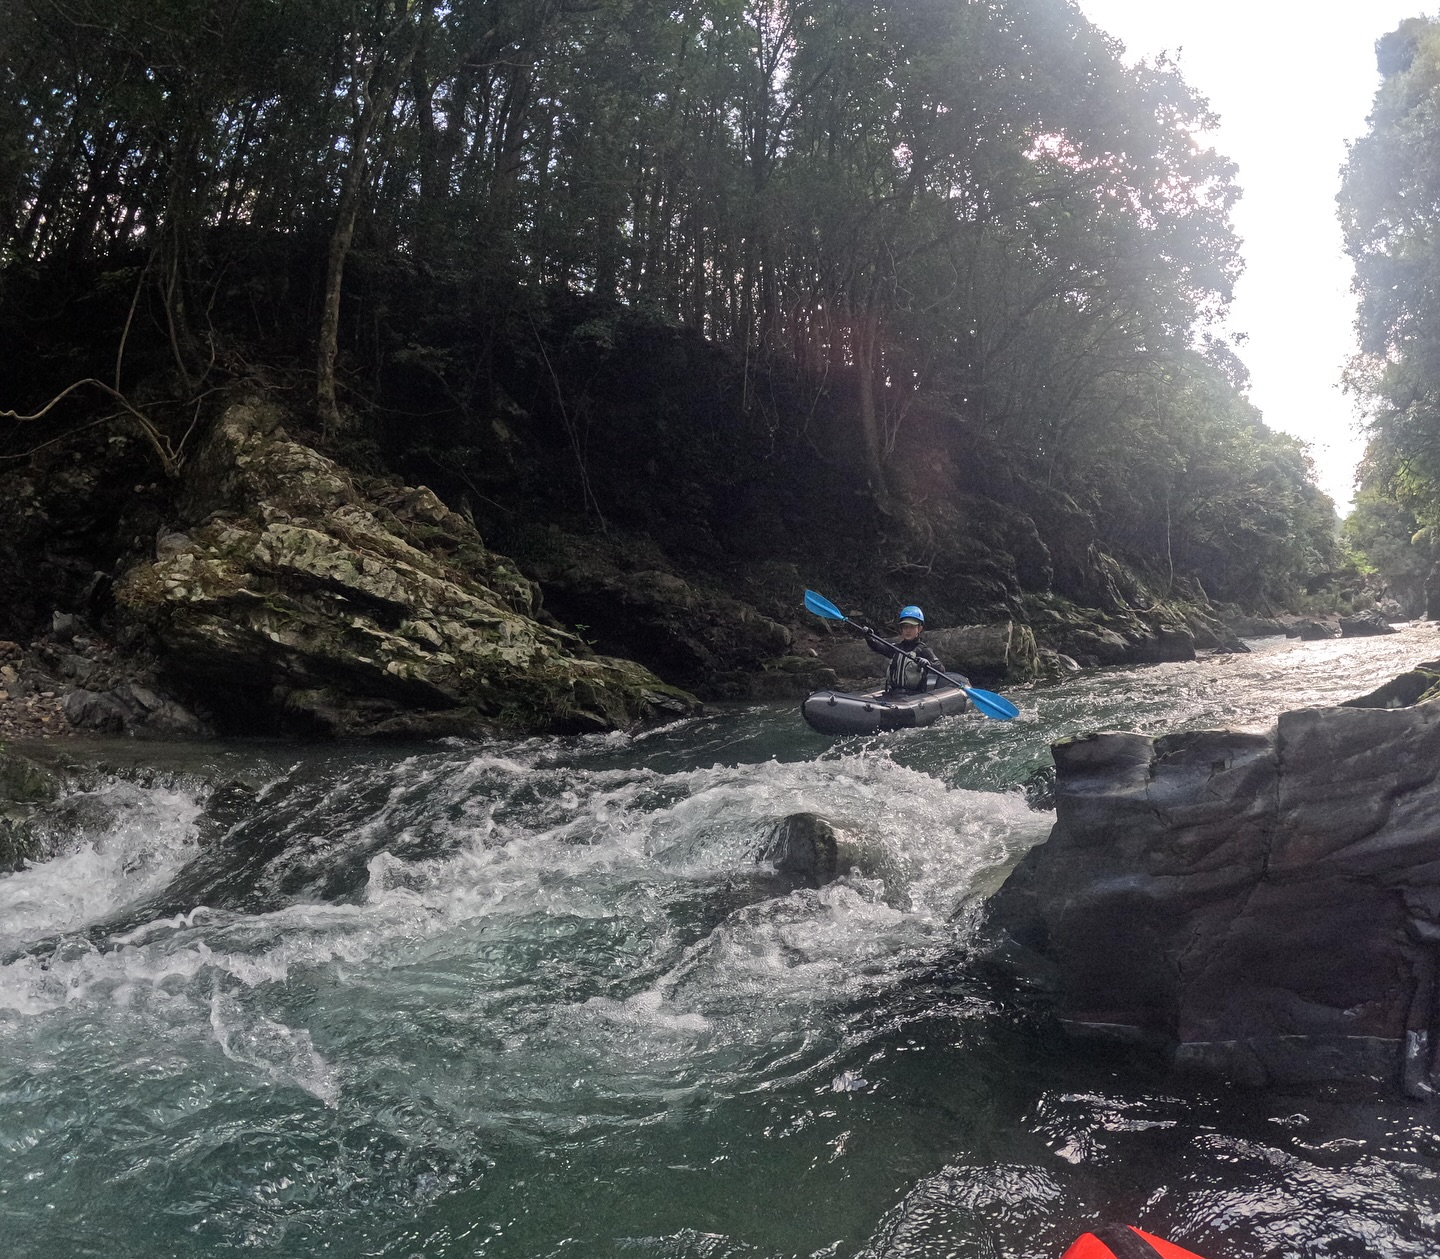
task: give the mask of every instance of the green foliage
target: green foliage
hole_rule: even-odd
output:
[[[1232,164],[1195,141],[1214,119],[1168,61],[1129,67],[1069,0],[691,0],[665,5],[636,0],[238,0],[220,7],[201,0],[14,0],[0,15],[6,88],[0,106],[0,261],[61,269],[83,259],[161,258],[166,314],[210,311],[233,238],[320,242],[344,214],[355,153],[365,157],[355,246],[434,275],[490,320],[473,345],[459,335],[484,323],[456,310],[452,332],[423,343],[408,327],[391,365],[425,377],[462,425],[488,428],[501,410],[495,347],[543,342],[543,291],[585,295],[600,313],[570,332],[562,353],[583,362],[619,344],[615,308],[683,327],[729,349],[744,366],[737,404],[744,417],[766,406],[753,384],[773,363],[791,363],[813,393],[844,391],[858,420],[850,448],[874,499],[883,504],[907,427],[919,413],[943,418],[945,444],[1015,479],[1074,496],[1102,523],[1107,539],[1158,571],[1189,570],[1231,598],[1278,596],[1335,559],[1326,506],[1295,444],[1268,432],[1241,396],[1243,368],[1202,333],[1227,304],[1239,267]],[[340,343],[353,367],[381,340],[382,311]],[[559,399],[582,475],[588,416]],[[315,304],[313,293],[285,291],[278,300]]]
[[[1351,366],[1349,384],[1369,411],[1371,437],[1354,512],[1345,525],[1348,539],[1382,581],[1417,614],[1423,606],[1423,583],[1435,557],[1426,528],[1440,524],[1440,249],[1436,230],[1440,192],[1440,111],[1440,22],[1414,17],[1376,43],[1377,66],[1385,77],[1377,93],[1367,134],[1352,146],[1338,202],[1348,250],[1355,264],[1359,350]]]

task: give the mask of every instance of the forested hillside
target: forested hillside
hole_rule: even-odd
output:
[[[1351,369],[1351,386],[1369,413],[1371,435],[1355,510],[1345,524],[1349,537],[1379,575],[1416,612],[1440,616],[1440,585],[1432,574],[1440,552],[1440,265],[1435,232],[1440,223],[1440,174],[1434,158],[1440,143],[1440,22],[1415,17],[1377,42],[1376,55],[1383,82],[1376,96],[1367,134],[1352,146],[1339,201],[1348,252],[1354,262],[1359,348]]]
[[[8,351],[0,368],[0,458],[41,487],[72,462],[121,461],[102,486],[139,486],[155,521],[165,517],[172,483],[237,382],[272,391],[318,444],[355,469],[429,483],[539,577],[560,614],[593,624],[593,605],[557,575],[580,567],[683,572],[777,611],[794,583],[762,569],[782,562],[865,600],[927,598],[951,621],[1027,615],[1026,597],[1057,594],[1096,606],[1186,596],[1285,606],[1336,564],[1332,514],[1296,441],[1268,430],[1245,396],[1244,366],[1212,332],[1239,270],[1233,167],[1200,139],[1211,117],[1171,64],[1125,66],[1114,43],[1065,0],[450,0],[72,0],[16,0],[0,11],[1,322]],[[125,560],[126,534],[50,500],[32,518],[73,539],[74,582]],[[36,565],[12,545],[9,581],[21,588]],[[10,617],[49,615],[35,591]]]

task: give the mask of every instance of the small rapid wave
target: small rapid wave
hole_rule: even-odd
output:
[[[151,787],[111,777],[93,788],[72,792],[57,811],[37,825],[60,834],[48,837],[59,855],[0,879],[0,954],[37,940],[76,930],[105,919],[167,886],[196,851],[197,823],[203,804],[203,788]]]

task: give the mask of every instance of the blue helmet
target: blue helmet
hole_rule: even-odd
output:
[[[923,612],[918,606],[912,605],[908,605],[900,610],[898,620],[902,622],[907,621],[911,621],[923,625],[925,620]]]

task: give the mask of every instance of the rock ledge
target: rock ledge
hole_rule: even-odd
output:
[[[1073,1032],[1152,1041],[1168,1048],[1176,1060],[1256,1083],[1391,1078],[1415,1096],[1431,1096],[1440,1078],[1440,700],[1387,708],[1425,693],[1435,676],[1418,671],[1400,692],[1385,687],[1365,706],[1286,712],[1269,731],[1203,731],[1160,737],[1105,732],[1055,744],[1057,819],[1050,838],[1029,853],[989,905],[993,925],[1053,977],[1057,1013]]]
[[[169,672],[202,698],[224,729],[307,731],[340,735],[423,736],[523,730],[608,730],[695,711],[697,701],[633,662],[594,655],[578,638],[539,622],[537,589],[503,558],[487,550],[473,526],[425,488],[360,479],[285,433],[278,409],[247,399],[227,408],[188,474],[182,497],[183,527],[159,537],[154,560],[131,568],[116,586],[121,613],[148,630]]]

